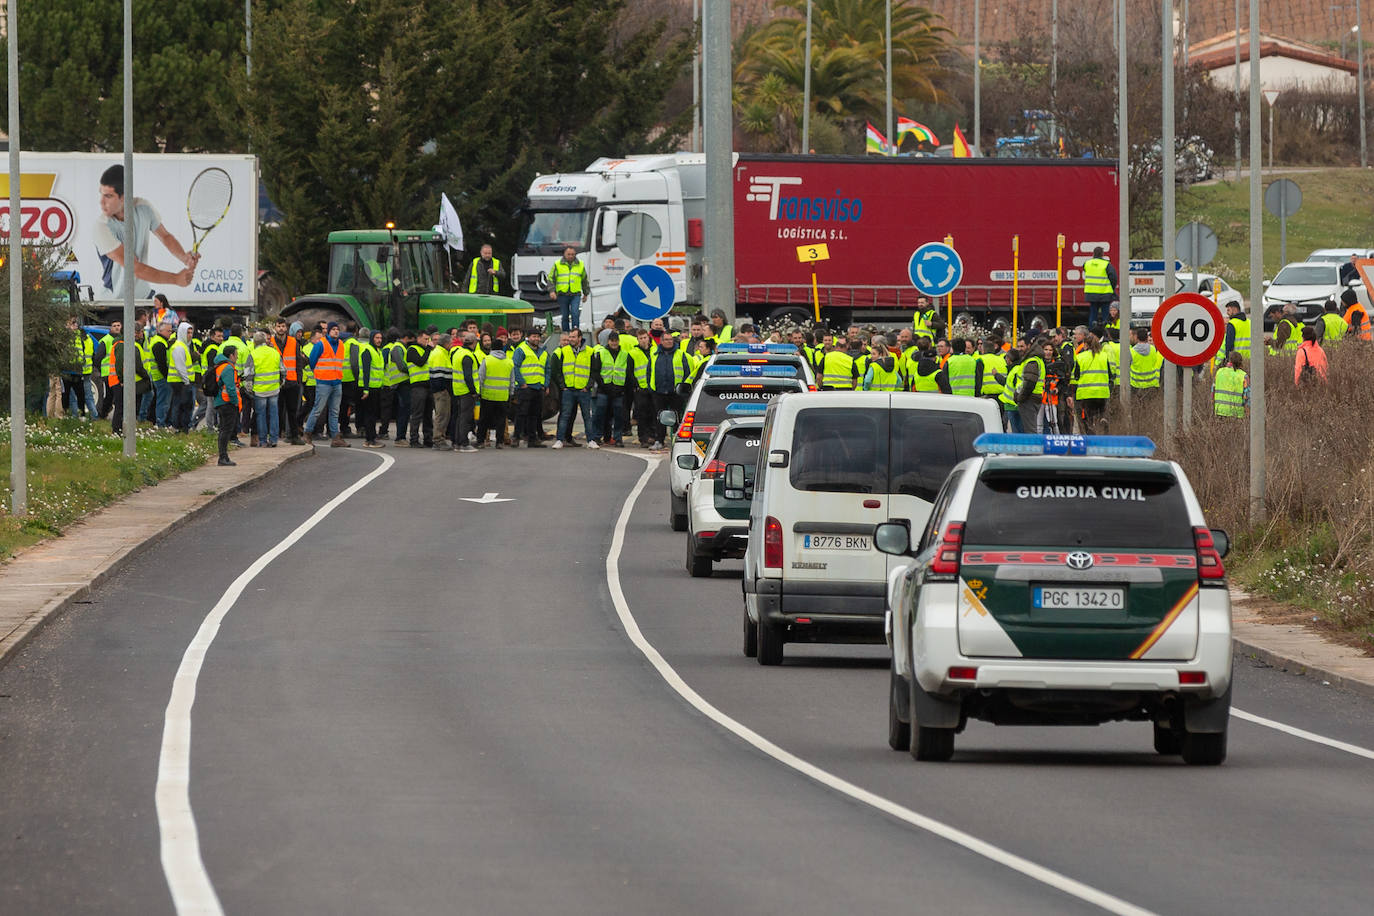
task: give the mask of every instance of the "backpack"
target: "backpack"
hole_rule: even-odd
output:
[[[1317,380],[1317,374],[1315,369],[1311,364],[1308,358],[1305,350],[1299,352],[1304,362],[1304,367],[1300,370],[1299,383],[1314,382]]]
[[[218,393],[219,385],[216,372],[213,366],[208,368],[202,375],[201,382],[201,390],[206,397],[213,400]]]

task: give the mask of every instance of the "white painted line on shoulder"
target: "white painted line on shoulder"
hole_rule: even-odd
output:
[[[624,501],[616,523],[606,562],[607,581],[616,611],[631,641],[672,688],[703,715],[766,755],[828,788],[903,822],[960,846],[967,850],[1052,888],[1109,912],[1126,916],[1151,916],[1152,912],[978,838],[957,828],[896,803],[837,776],[787,751],[721,711],[698,694],[644,637],[630,609],[621,585],[619,561],[632,509],[661,459],[635,455],[649,464]]]
[[[1374,760],[1374,750],[1327,737],[1231,707],[1231,716],[1305,740],[1368,759]]]
[[[380,466],[331,499],[273,548],[262,555],[234,580],[205,618],[182,657],[166,710],[155,794],[163,869],[177,914],[220,916],[223,912],[218,896],[205,868],[199,844],[198,831],[189,796],[191,719],[198,678],[206,655],[217,634],[222,621],[247,586],[276,558],[286,551],[353,495],[385,472],[395,463],[392,457],[382,453]]]

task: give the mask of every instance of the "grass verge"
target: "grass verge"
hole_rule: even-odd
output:
[[[87,514],[141,488],[203,465],[217,451],[214,436],[201,431],[182,436],[155,429],[139,429],[137,457],[128,459],[122,455],[122,439],[112,435],[108,424],[66,420],[31,419],[26,427],[28,495],[28,515],[19,518],[10,514],[10,420],[0,417],[0,459],[6,472],[0,484],[0,559],[8,558],[22,548],[57,534]]]

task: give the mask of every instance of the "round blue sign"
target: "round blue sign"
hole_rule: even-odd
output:
[[[960,257],[952,247],[938,242],[932,242],[921,245],[911,256],[908,267],[909,277],[914,287],[923,294],[934,297],[947,295],[957,288],[962,278],[963,266]]]
[[[665,316],[673,306],[676,294],[675,284],[670,274],[658,265],[647,264],[636,266],[627,273],[620,286],[620,296],[623,307],[632,318],[642,321],[648,321]]]

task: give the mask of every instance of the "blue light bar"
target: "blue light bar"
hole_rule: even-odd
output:
[[[739,377],[796,378],[796,371],[794,367],[784,366],[754,365],[724,364],[711,364],[706,367],[705,375],[709,377]]]
[[[1156,446],[1147,436],[1100,436],[985,433],[976,438],[973,444],[976,452],[987,455],[1078,455],[1110,457],[1152,457]]]
[[[728,416],[741,417],[760,417],[765,414],[769,406],[767,402],[735,402],[727,405],[726,412]]]
[[[715,349],[716,353],[781,354],[796,354],[800,351],[794,344],[786,343],[735,343],[731,342],[718,345]]]

